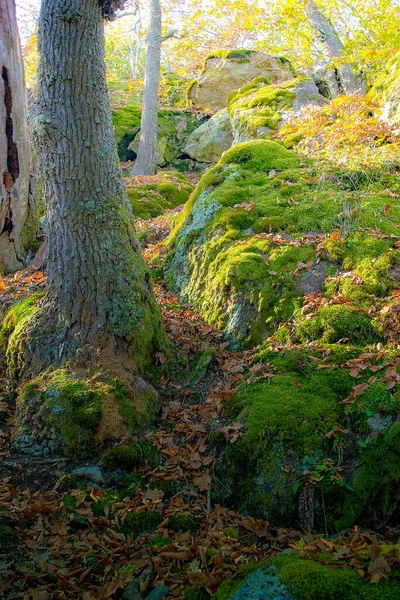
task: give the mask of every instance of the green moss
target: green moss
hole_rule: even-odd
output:
[[[247,49],[235,49],[229,50],[221,49],[211,53],[205,58],[204,69],[208,60],[216,58],[221,59],[225,59],[234,60],[238,62],[243,63],[249,62],[249,56],[255,51]]]
[[[115,134],[118,143],[120,142],[124,135],[129,134],[136,128],[140,126],[141,117],[141,113],[140,109],[136,106],[128,105],[127,107],[126,105],[119,108],[113,112],[112,116]]]
[[[17,545],[18,541],[15,531],[8,526],[0,525],[0,553],[11,549]]]
[[[363,345],[369,344],[379,340],[376,329],[370,316],[364,313],[358,313],[345,305],[334,305],[321,308],[317,313],[315,318],[301,321],[297,328],[297,333],[303,341],[311,341],[320,340],[326,343],[334,343],[344,338],[348,339],[352,343]]]
[[[254,138],[262,137],[259,130],[277,130],[282,119],[282,111],[292,110],[298,86],[304,83],[305,79],[295,79],[290,81],[278,84],[266,85],[260,80],[255,80],[249,85],[242,88],[235,93],[231,94],[228,104],[228,109],[234,125],[235,130],[239,133],[241,137]]]
[[[111,448],[104,453],[101,463],[104,468],[112,470],[115,469],[120,469],[131,470],[135,468],[143,468],[147,466],[154,469],[160,462],[160,453],[150,441],[142,441],[134,444],[121,445]]]
[[[218,164],[222,167],[229,164],[237,164],[244,168],[256,171],[264,172],[273,169],[284,169],[296,167],[300,165],[299,157],[295,154],[287,150],[281,145],[276,142],[258,140],[251,142],[246,142],[236,145],[225,153]]]
[[[154,537],[148,541],[146,545],[150,547],[163,547],[168,545],[172,542],[169,538],[161,537]]]
[[[193,190],[192,186],[186,178],[179,173],[173,172],[162,172],[157,175],[159,179],[158,183],[142,185],[137,183],[132,186],[128,185],[127,190],[127,195],[132,207],[133,213],[136,218],[150,219],[160,215],[166,210],[172,209],[186,202]]]
[[[189,82],[186,89],[186,100],[187,104],[190,104],[191,102],[190,94],[192,90],[198,83],[198,79],[196,78]]]
[[[154,511],[143,511],[139,512],[132,512],[127,515],[122,527],[123,532],[129,535],[136,537],[143,533],[151,533],[157,529],[162,520],[162,518],[160,514]]]
[[[160,409],[160,403],[157,395],[154,389],[149,386],[140,390],[140,410],[138,410],[136,397],[131,395],[119,380],[115,379],[110,390],[111,394],[117,399],[119,406],[119,413],[130,434],[133,435],[146,429],[148,425],[154,422]]]
[[[190,531],[191,533],[195,533],[199,526],[196,519],[193,516],[180,513],[176,513],[169,518],[168,526],[171,530],[175,532],[185,532]]]
[[[145,481],[142,474],[134,472],[125,476],[124,482],[124,486],[122,492],[123,497],[127,496],[134,497],[139,489],[143,489]]]
[[[227,444],[221,462],[214,465],[215,484],[213,488],[216,501],[223,502],[285,526],[298,526],[298,500],[297,489],[314,473],[315,514],[316,528],[328,525],[329,531],[338,531],[360,522],[379,523],[387,518],[400,498],[398,483],[400,476],[399,462],[397,458],[400,428],[396,423],[399,408],[397,393],[388,391],[380,371],[375,382],[351,404],[343,404],[355,384],[349,368],[341,364],[356,357],[363,351],[352,347],[328,347],[323,369],[319,370],[312,351],[299,348],[272,353],[267,346],[258,355],[258,360],[266,363],[266,370],[277,374],[258,382],[241,384],[235,397],[226,402],[225,413],[230,422],[242,422],[246,433],[234,444]],[[368,382],[372,372],[367,369],[359,383]],[[335,465],[341,465],[343,479],[336,477]],[[378,423],[378,432],[372,433],[371,417]]]
[[[17,337],[19,333],[28,319],[33,316],[37,310],[40,299],[44,296],[44,292],[39,292],[28,297],[11,308],[7,313],[1,324],[0,331],[0,347],[6,352],[8,344],[13,342],[12,338]]]
[[[84,381],[66,368],[53,371],[47,371],[21,388],[18,402],[23,412],[27,411],[27,420],[30,411],[36,409],[38,418],[44,422],[47,428],[54,429],[58,435],[58,439],[54,443],[54,450],[63,448],[67,455],[84,456],[93,454],[95,450],[95,434],[100,424],[102,416],[102,398],[108,391],[108,385],[101,383],[96,383],[88,380]]]
[[[209,600],[210,596],[206,589],[205,585],[199,582],[197,582],[184,590],[184,596],[185,600]]]
[[[394,581],[383,580],[377,585],[372,585],[361,579],[356,571],[348,566],[338,569],[334,569],[315,561],[303,559],[292,555],[282,556],[276,558],[272,563],[278,570],[280,580],[293,595],[296,600],[341,600],[345,598],[349,600],[395,600],[398,596],[398,587]]]

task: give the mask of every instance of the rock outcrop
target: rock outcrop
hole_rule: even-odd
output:
[[[227,109],[226,108],[218,112],[192,132],[188,139],[182,151],[196,161],[204,163],[216,163],[224,152],[231,147],[234,140],[232,130],[231,120]]]
[[[381,118],[389,123],[396,129],[400,129],[400,53],[398,53],[389,64],[387,68],[380,76],[369,93],[370,97],[378,102],[382,107],[382,111]]]
[[[283,83],[271,84],[265,78],[260,77],[230,95],[228,107],[231,120],[235,144],[253,139],[268,138],[273,136],[291,116],[298,116],[304,108],[310,105],[323,106],[327,101],[320,93],[313,79],[303,78],[295,78]]]
[[[169,250],[164,266],[165,282],[209,322],[223,330],[233,347],[238,341],[251,346],[260,343],[253,364],[234,397],[225,404],[225,416],[244,425],[244,433],[235,444],[227,444],[225,454],[215,468],[215,496],[221,502],[229,489],[229,502],[235,507],[279,524],[337,531],[359,523],[374,527],[388,519],[399,503],[400,395],[395,382],[399,351],[381,352],[389,330],[384,325],[391,315],[379,309],[393,296],[393,305],[398,293],[397,266],[400,262],[398,243],[400,205],[389,199],[400,191],[398,176],[391,170],[354,171],[319,164],[302,166],[299,157],[276,142],[259,140],[236,145],[224,154],[216,167],[205,174],[178,219],[168,241]]]
[[[266,77],[272,83],[282,82],[293,78],[295,74],[294,68],[288,60],[278,57],[274,57],[264,53],[248,50],[233,50],[231,51],[219,51],[206,58],[204,67],[198,78],[191,83],[188,89],[188,101],[202,110],[214,113],[226,107],[229,95],[233,91],[241,87],[255,78],[261,76]]]
[[[201,121],[198,117],[185,112],[160,110],[158,117],[158,165],[162,167],[169,164],[178,158],[182,154],[182,149],[191,133],[200,125]],[[113,120],[118,150],[120,161],[135,160],[139,144],[140,136],[140,125],[141,111],[135,107],[129,106],[123,106],[113,112]]]

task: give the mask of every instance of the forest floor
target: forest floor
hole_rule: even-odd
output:
[[[153,588],[167,586],[169,590],[166,597],[183,600],[185,588],[198,581],[212,594],[222,581],[238,573],[243,564],[264,560],[289,547],[301,548],[311,557],[320,552],[340,552],[363,578],[367,572],[378,543],[398,537],[398,532],[389,529],[379,536],[370,532],[348,531],[333,541],[291,529],[281,529],[213,503],[210,470],[214,461],[218,460],[218,446],[210,442],[210,431],[221,430],[228,443],[233,443],[242,432],[240,423],[224,427],[223,416],[224,401],[233,394],[237,383],[245,377],[257,377],[257,365],[253,365],[252,352],[231,353],[219,333],[164,288],[162,281],[158,281],[154,289],[162,311],[165,328],[180,353],[191,361],[203,350],[214,348],[211,360],[191,383],[164,378],[159,387],[163,402],[162,418],[158,426],[143,439],[151,440],[160,451],[163,458],[155,468],[142,468],[134,492],[123,497],[118,489],[71,477],[71,471],[79,465],[71,459],[34,459],[9,453],[16,401],[8,392],[8,382],[4,374],[0,385],[0,597],[16,600],[63,598],[84,599],[121,598],[126,585],[134,579],[141,593],[123,598],[146,598]],[[45,277],[42,272],[27,269],[1,282],[0,310],[45,286]],[[146,223],[152,244],[143,251],[148,264],[159,250],[158,244],[168,233],[170,217],[163,216]],[[129,513],[159,514],[154,530],[130,535],[122,526]],[[169,518],[177,513],[185,516],[172,527]],[[2,527],[10,527],[14,535],[1,536]],[[1,373],[6,373],[3,358]],[[94,467],[93,461],[84,465]]]

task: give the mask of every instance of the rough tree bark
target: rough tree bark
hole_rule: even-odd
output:
[[[149,6],[150,14],[150,20],[147,39],[146,63],[144,89],[142,107],[140,139],[137,158],[132,171],[132,175],[151,175],[156,174],[158,149],[157,142],[157,125],[159,94],[161,54],[162,34],[162,12],[160,0],[150,0]]]
[[[326,58],[331,62],[338,58],[343,58],[344,52],[344,46],[336,30],[330,21],[318,8],[313,0],[308,0],[306,9],[309,21],[316,34],[317,39],[322,46]],[[329,82],[331,91],[333,97],[343,94],[366,94],[366,83],[365,76],[359,71],[355,65],[342,63],[335,68],[332,78]]]
[[[139,367],[146,364],[162,339],[160,314],[150,287],[148,274],[137,243],[132,212],[126,196],[118,164],[105,77],[103,16],[112,14],[113,7],[122,3],[97,0],[42,0],[39,28],[39,53],[40,57],[38,98],[33,114],[33,134],[40,162],[46,203],[48,252],[47,293],[43,304],[26,326],[25,338],[21,340],[18,361],[23,356],[25,370],[36,372],[49,365],[58,365],[70,358],[85,354],[85,350],[115,345],[132,352]]]
[[[16,18],[15,0],[0,0],[0,165],[0,272],[12,272],[22,267],[29,243],[36,238],[36,229],[33,217],[35,210],[35,200],[29,140],[27,124],[27,105],[22,56]]]

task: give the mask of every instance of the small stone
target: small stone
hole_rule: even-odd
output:
[[[86,529],[91,527],[91,525],[87,518],[81,515],[75,514],[74,513],[70,522],[70,526],[77,530],[80,529]]]
[[[91,467],[87,466],[85,467],[81,467],[77,468],[72,471],[72,475],[77,476],[75,477],[83,478],[96,483],[99,484],[104,482],[104,479],[102,471],[99,467],[95,466]]]
[[[143,596],[140,593],[134,582],[129,582],[131,583],[128,583],[124,590],[122,597],[123,600],[143,600]]]

